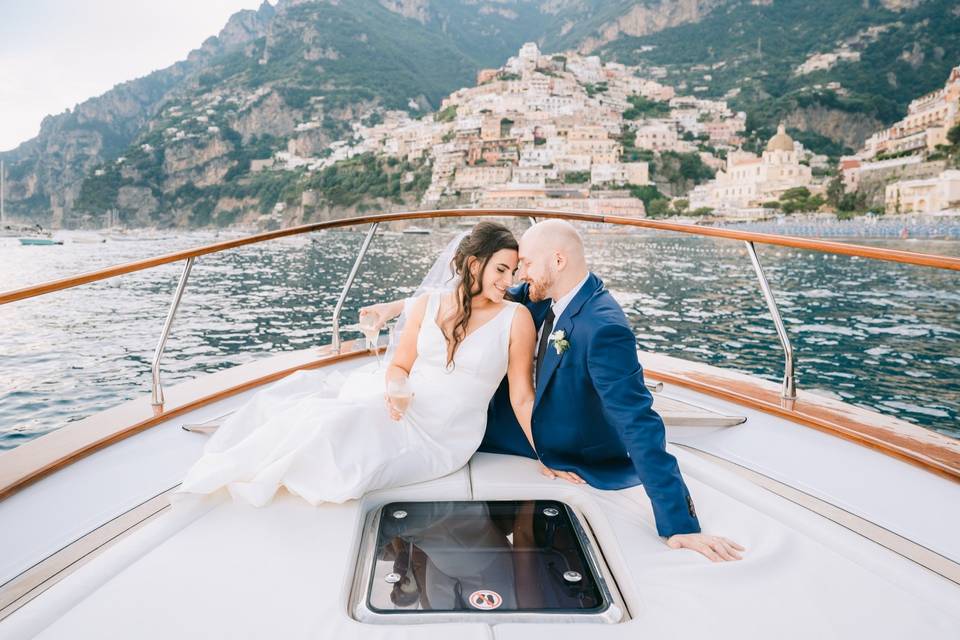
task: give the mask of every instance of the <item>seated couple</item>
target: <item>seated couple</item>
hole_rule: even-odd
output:
[[[491,221],[480,222],[457,243],[451,265],[456,278],[454,289],[363,309],[361,315],[374,314],[380,327],[407,308],[397,346],[384,373],[378,377],[363,369],[343,380],[322,369],[298,372],[258,392],[217,430],[181,485],[180,492],[208,494],[226,487],[235,499],[259,506],[268,503],[281,486],[313,504],[351,500],[373,490],[427,481],[459,470],[477,450],[538,459],[543,474],[609,491],[642,484],[652,504],[658,532],[670,547],[692,549],[715,561],[739,559],[743,547],[721,536],[701,534],[694,504],[674,457],[665,450],[665,431],[643,379],[634,336],[622,310],[598,278],[587,269],[582,240],[572,224],[548,219],[529,228],[518,243],[509,228]]]

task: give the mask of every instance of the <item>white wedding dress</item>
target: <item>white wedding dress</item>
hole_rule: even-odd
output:
[[[408,378],[415,397],[401,421],[390,420],[384,399],[384,371],[366,367],[345,377],[322,369],[297,372],[257,393],[214,433],[200,458],[187,473],[178,492],[208,494],[226,488],[235,499],[259,507],[269,502],[281,486],[311,503],[348,501],[375,489],[415,483],[447,475],[465,465],[480,445],[485,429],[488,404],[507,371],[510,329],[517,303],[506,302],[498,314],[467,336],[457,349],[454,367],[446,368],[446,341],[436,321],[441,293],[430,294],[417,341],[418,356]]]

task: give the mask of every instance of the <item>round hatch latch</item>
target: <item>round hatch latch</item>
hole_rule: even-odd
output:
[[[400,509],[402,510],[395,510],[392,514],[393,517],[397,519],[402,519],[404,518],[408,515],[407,511]]]
[[[400,581],[403,577],[398,573],[392,572],[387,574],[384,578],[385,582],[390,584],[394,584]]]
[[[563,575],[564,580],[568,582],[575,583],[581,581],[582,577],[580,573],[575,571],[566,571]]]
[[[548,507],[543,509],[542,513],[546,516],[551,517],[555,517],[559,515],[559,510],[552,507]]]

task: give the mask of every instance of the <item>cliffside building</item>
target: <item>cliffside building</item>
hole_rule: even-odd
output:
[[[947,209],[960,209],[960,170],[946,170],[935,178],[898,181],[887,185],[885,193],[885,208],[888,213],[929,213],[941,211]]]
[[[799,187],[809,187],[813,181],[810,167],[800,163],[802,147],[789,136],[781,123],[776,134],[769,140],[765,150],[760,157],[752,153],[740,151],[728,153],[726,169],[719,172],[713,181],[695,188],[690,195],[690,207],[694,209],[704,207],[721,210],[752,208],[761,206],[765,202],[775,200],[788,189]]]
[[[960,66],[953,68],[943,88],[920,97],[910,103],[907,116],[886,129],[881,130],[868,138],[863,149],[858,155],[865,160],[873,159],[880,155],[888,155],[908,152],[925,153],[934,151],[937,145],[946,143],[946,135],[950,128],[960,122]]]

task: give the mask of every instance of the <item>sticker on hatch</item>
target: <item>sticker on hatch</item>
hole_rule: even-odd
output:
[[[499,608],[502,604],[503,600],[499,593],[489,590],[478,590],[470,594],[469,599],[470,604],[473,608],[481,610],[491,610]]]

